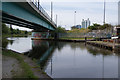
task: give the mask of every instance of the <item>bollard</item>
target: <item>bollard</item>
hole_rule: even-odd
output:
[[[87,41],[87,37],[85,37],[85,41]]]
[[[113,50],[115,47],[115,39],[113,39]]]

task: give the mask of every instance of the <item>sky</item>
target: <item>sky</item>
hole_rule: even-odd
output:
[[[56,14],[58,17],[57,21],[57,25],[59,25],[63,27],[68,30],[69,30],[72,28],[70,27],[74,25],[74,20],[75,10],[76,12],[76,25],[81,25],[82,18],[83,19],[87,19],[89,18],[91,22],[91,26],[94,23],[103,24],[103,20],[104,8],[104,0],[84,0],[84,1],[82,0],[40,0],[40,3],[41,5],[49,15],[51,15],[50,8],[51,1],[53,2],[53,19],[56,23],[56,16],[55,18]],[[117,25],[118,23],[118,1],[120,0],[106,0],[106,23],[112,24],[113,25]],[[21,28],[19,29],[23,29],[25,28]],[[24,29],[27,30],[29,29]]]

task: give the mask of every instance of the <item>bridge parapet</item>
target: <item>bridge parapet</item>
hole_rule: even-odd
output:
[[[52,21],[51,17],[50,17],[46,11],[45,11],[37,0],[30,0],[29,3],[35,6],[43,15],[50,23],[56,27],[56,25],[54,21]],[[31,2],[33,3],[30,3]]]

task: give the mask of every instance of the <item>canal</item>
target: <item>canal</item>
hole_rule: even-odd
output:
[[[55,78],[118,78],[118,63],[119,55],[111,51],[107,50],[88,45],[84,43],[65,42],[59,42],[35,40],[31,40],[31,37],[20,37],[16,38],[8,38],[9,40],[13,40],[13,42],[9,43],[8,42],[7,49],[11,49],[25,55],[34,60],[35,60],[36,63],[41,66],[41,69],[47,73],[50,77]]]

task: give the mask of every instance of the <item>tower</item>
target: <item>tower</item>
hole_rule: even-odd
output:
[[[120,0],[118,3],[118,25],[120,25]]]

